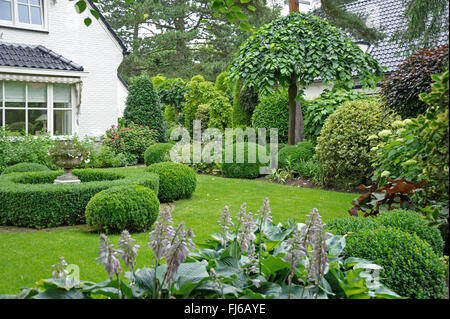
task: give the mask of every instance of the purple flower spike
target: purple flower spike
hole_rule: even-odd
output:
[[[96,259],[97,262],[103,264],[109,276],[110,280],[112,280],[114,274],[120,274],[122,270],[120,263],[117,257],[120,256],[120,251],[115,249],[113,244],[109,240],[106,235],[102,234],[100,236],[99,255],[101,256]]]

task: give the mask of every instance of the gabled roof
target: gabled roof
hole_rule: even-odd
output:
[[[122,52],[124,55],[128,55],[129,53],[127,48],[121,39],[107,21],[103,14],[101,12],[99,8],[90,0],[88,0],[89,3],[95,11],[97,11],[99,15],[99,19],[103,22],[108,30],[113,36],[115,38],[122,49],[124,51]]]
[[[55,52],[41,45],[31,45],[12,43],[0,42],[0,66],[21,67],[43,69],[63,70],[70,71],[83,71],[83,67]]]
[[[368,52],[383,66],[387,67],[387,72],[393,72],[408,57],[405,53],[407,49],[394,42],[390,42],[390,40],[399,28],[403,29],[407,29],[407,22],[405,18],[405,7],[402,0],[360,0],[346,5],[346,9],[350,12],[367,16],[369,21],[375,26],[379,26],[379,30],[385,34],[385,38],[381,40],[377,43],[372,45]],[[448,30],[443,29],[439,39],[438,45],[448,44]]]

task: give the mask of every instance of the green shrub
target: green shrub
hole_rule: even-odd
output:
[[[171,122],[175,122],[174,113],[174,107],[171,105],[167,105],[165,106],[164,115],[165,120],[167,123]]]
[[[190,80],[190,82],[205,82],[205,78],[201,75],[194,75]]]
[[[159,188],[158,197],[161,202],[169,202],[180,199],[191,197],[196,188],[196,175],[192,168],[180,163],[168,162],[163,162],[161,163],[157,163],[150,165],[147,169],[148,171],[159,175]]]
[[[258,102],[257,97],[258,99],[257,95],[258,94],[250,95],[249,92],[253,92],[253,89],[248,89],[241,92],[241,88],[240,81],[236,81],[233,88],[233,112],[232,117],[233,127],[250,126],[251,124],[251,119],[254,109]],[[245,106],[253,106],[250,111]],[[245,105],[245,103],[250,101],[254,103],[247,103],[250,105]],[[256,95],[256,100],[254,99],[255,95]],[[249,98],[253,96],[253,99]],[[243,98],[246,97],[246,99]]]
[[[127,127],[112,125],[111,128],[106,131],[106,138],[103,143],[113,149],[116,154],[124,154],[127,159],[129,165],[133,165],[137,162],[143,162],[145,150],[157,141],[158,137],[158,132],[150,127],[131,122],[130,122]]]
[[[49,170],[47,167],[41,164],[35,163],[20,163],[8,167],[4,170],[2,174],[7,174],[17,172],[30,172],[45,171]]]
[[[223,159],[221,167],[222,173],[224,176],[232,178],[243,178],[250,179],[258,177],[260,174],[260,166],[267,166],[267,164],[262,164],[259,159],[259,148],[263,147],[257,144],[245,142],[244,143],[238,142],[240,143],[233,143],[233,163],[227,163],[225,156],[225,151],[223,151]],[[253,163],[249,161],[249,145],[250,147],[250,151],[253,147],[255,149],[256,161]],[[236,150],[243,150],[244,157],[243,158],[243,163],[238,163],[238,159],[236,155]]]
[[[206,130],[208,128],[208,124],[210,119],[210,104],[200,104],[197,108],[197,110],[195,114],[195,119],[201,121],[201,127],[202,131]]]
[[[363,230],[347,236],[347,243],[344,251],[345,257],[357,257],[367,259],[383,267],[380,274],[382,279],[381,282],[402,296],[421,299],[426,298],[445,298],[445,275],[444,264],[428,243],[419,238],[416,234],[410,234],[395,228],[385,227],[375,229]]]
[[[317,162],[313,159],[309,159],[311,160],[296,162],[292,167],[295,172],[300,176],[306,178],[310,178],[314,180],[318,175],[318,167]]]
[[[314,148],[312,144],[308,141],[304,141],[299,143],[295,145],[289,145],[279,150],[278,157],[278,163],[279,167],[284,168],[288,165],[288,158],[292,164],[291,165],[295,166],[299,162],[307,161],[313,158],[314,152]]]
[[[0,176],[0,221],[0,225],[10,225],[24,227],[41,228],[81,224],[85,223],[85,208],[90,199],[97,193],[114,186],[125,185],[142,185],[152,189],[158,193],[159,177],[155,174],[141,171],[125,175],[98,169],[90,169],[88,170],[73,170],[74,174],[78,176],[83,182],[79,184],[53,184],[54,179],[63,173],[62,171],[48,171],[24,173],[13,173]]]
[[[48,152],[54,143],[50,136],[44,134],[35,136],[29,135],[22,135],[18,133],[14,133],[0,126],[0,175],[7,166],[9,166],[20,163],[38,163],[50,168],[56,168],[48,154]]]
[[[382,225],[388,227],[395,227],[409,233],[416,233],[418,237],[430,244],[436,254],[442,256],[444,247],[444,242],[438,228],[426,226],[426,222],[419,212],[407,210],[393,210],[391,211],[386,211],[378,215],[377,216],[376,221]]]
[[[214,99],[210,101],[209,106],[209,119],[208,126],[211,128],[217,128],[223,131],[227,128],[232,128],[232,107],[226,97],[222,95],[217,95]]]
[[[110,147],[106,145],[102,145],[98,150],[94,150],[90,152],[89,158],[89,162],[82,165],[82,167],[99,168],[121,167],[134,164],[129,162],[127,156],[123,153],[116,153],[114,148]]]
[[[304,134],[305,138],[315,143],[326,120],[342,103],[355,100],[364,99],[365,95],[355,91],[335,88],[337,89],[330,90],[326,89],[319,97],[313,100],[306,100],[302,101],[302,109],[304,120]]]
[[[162,106],[159,97],[151,80],[143,75],[134,79],[132,83],[129,87],[129,91],[126,102],[126,106],[124,110],[123,118],[126,125],[130,125],[132,122],[140,125],[147,126],[151,129],[157,131],[158,135],[158,142],[165,142],[165,127]]]
[[[170,160],[170,156],[169,154],[170,150],[173,146],[173,144],[169,143],[158,143],[153,145],[149,146],[145,152],[144,157],[145,164],[148,166],[155,163],[168,161]]]
[[[322,172],[321,180],[321,184],[328,186],[334,185],[349,188],[366,183],[372,172],[370,161],[371,163],[370,141],[367,139],[372,135],[376,134],[382,130],[391,128],[395,117],[392,113],[385,113],[380,106],[380,102],[374,99],[348,101],[343,104],[332,114],[327,118],[317,141],[317,145],[315,151],[315,157]]]
[[[254,128],[266,128],[268,133],[270,128],[278,128],[278,138],[280,143],[286,143],[288,139],[289,114],[288,97],[286,92],[277,92],[269,96],[264,97],[256,107],[253,113],[251,121]]]
[[[185,105],[183,110],[184,122],[185,127],[192,133],[193,129],[193,122],[196,118],[197,111],[199,106],[203,104],[209,104],[218,96],[223,95],[217,90],[212,82],[204,81],[192,81],[187,84],[186,88],[185,101]]]
[[[157,218],[159,211],[159,201],[155,193],[150,189],[146,187],[138,185],[127,185],[125,186],[117,186],[101,191],[91,198],[86,207],[86,220],[88,225],[95,228],[98,232],[111,233],[118,233],[124,230],[131,232],[140,232],[145,231],[150,228]]]
[[[372,218],[368,218],[348,216],[349,217],[338,218],[329,220],[326,225],[326,230],[336,235],[344,235],[348,233],[352,233],[364,230],[375,229],[379,228],[379,224]]]

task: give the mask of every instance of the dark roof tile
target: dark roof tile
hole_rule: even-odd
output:
[[[0,66],[24,67],[31,68],[77,71],[83,71],[83,67],[64,57],[41,45],[31,45],[12,43],[0,42]]]

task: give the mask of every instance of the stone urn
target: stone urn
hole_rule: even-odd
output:
[[[77,167],[81,164],[83,157],[83,153],[81,149],[74,143],[70,141],[61,141],[56,143],[54,147],[50,151],[50,155],[52,158],[55,165],[64,169],[64,173],[56,178],[54,181],[55,184],[61,184],[80,183],[80,180],[76,176],[71,173],[72,169]]]

